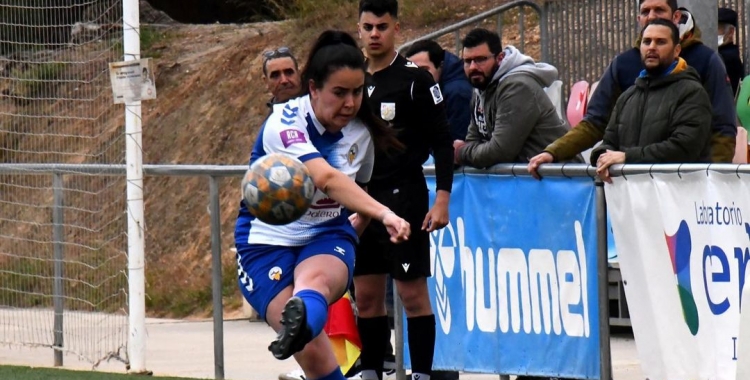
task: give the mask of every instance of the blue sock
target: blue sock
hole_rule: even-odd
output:
[[[319,380],[346,380],[340,369],[340,367],[337,367],[334,371],[323,377],[316,379]]]
[[[327,320],[328,308],[328,304],[324,296],[320,293],[314,290],[307,289],[294,294],[298,297],[302,299],[305,305],[307,314],[307,323],[312,333],[312,337],[316,337],[322,332]]]

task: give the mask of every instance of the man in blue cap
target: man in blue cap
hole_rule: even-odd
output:
[[[718,9],[718,51],[725,65],[727,73],[730,79],[733,92],[736,96],[739,83],[744,78],[744,68],[739,48],[735,42],[735,36],[738,24],[738,15],[734,10],[722,7]]]

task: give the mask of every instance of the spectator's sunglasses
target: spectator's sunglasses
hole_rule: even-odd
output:
[[[292,57],[291,51],[288,47],[282,46],[277,49],[265,51],[263,54],[263,61],[264,65],[270,60],[275,58],[286,57]]]

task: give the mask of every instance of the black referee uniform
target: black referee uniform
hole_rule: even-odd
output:
[[[392,244],[382,223],[372,222],[361,236],[355,262],[355,275],[388,274],[398,280],[409,280],[431,276],[429,235],[420,229],[429,208],[428,192],[422,166],[431,152],[435,158],[436,180],[436,189],[451,192],[453,177],[453,142],[450,136],[442,92],[429,73],[398,54],[390,66],[368,77],[365,99],[373,109],[397,131],[398,139],[407,147],[403,152],[387,154],[383,152],[376,152],[374,169],[368,188],[370,195],[410,223],[412,232],[409,240],[399,244]]]

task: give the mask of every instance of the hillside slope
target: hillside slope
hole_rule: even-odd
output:
[[[303,57],[315,33],[295,32],[295,24],[291,22],[235,25],[187,25],[181,24],[145,26],[141,29],[143,56],[154,58],[158,99],[143,102],[143,162],[149,164],[247,164],[252,144],[267,112],[266,103],[269,97],[261,77],[261,56],[263,51],[281,46],[289,46],[298,56]],[[145,177],[147,311],[150,316],[203,317],[210,315],[210,275],[211,251],[208,206],[208,182],[206,178],[176,177]],[[220,192],[225,306],[229,314],[237,311],[241,303],[235,280],[235,257],[232,251],[234,222],[239,199],[239,178],[222,179]],[[482,0],[462,8],[462,12],[445,13],[427,26],[406,24],[399,39],[400,43],[498,5],[498,1]],[[124,137],[114,129],[122,125],[122,107],[102,102],[102,112],[115,112],[107,133],[114,134],[109,143],[124,144]],[[527,17],[526,45],[530,53],[538,58],[538,28],[531,17]],[[518,43],[518,31],[511,14],[504,19],[504,43]],[[337,19],[330,22],[352,26],[348,30],[355,33],[356,23]],[[455,42],[451,35],[440,41],[449,47]],[[85,152],[88,148],[83,144],[70,149]],[[60,88],[56,96],[63,97],[68,89]],[[4,104],[6,108],[13,112],[13,104]],[[495,28],[494,20],[485,26]],[[73,158],[69,162],[82,162]]]

